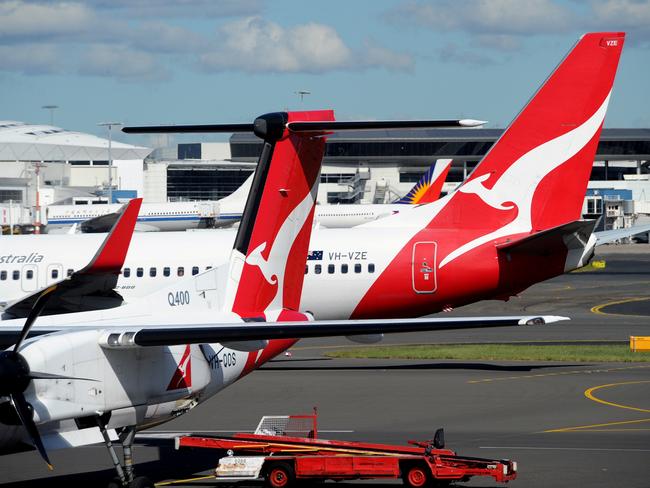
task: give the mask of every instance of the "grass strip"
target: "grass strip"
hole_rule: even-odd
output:
[[[524,360],[547,361],[590,362],[650,362],[650,353],[631,352],[628,345],[528,345],[506,344],[466,344],[461,345],[423,345],[358,347],[327,352],[326,356],[336,358],[402,359],[448,359],[471,360]]]

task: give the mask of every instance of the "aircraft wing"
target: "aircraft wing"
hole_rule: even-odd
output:
[[[140,207],[142,199],[132,199],[120,212],[119,219],[115,222],[110,232],[89,264],[66,278],[51,284],[47,288],[56,287],[51,295],[43,314],[65,313],[110,308],[120,305],[124,299],[114,290],[127,253]],[[4,314],[17,318],[27,317],[32,309],[36,301],[45,289],[41,289],[24,298],[9,304],[4,310]]]
[[[109,326],[102,328],[106,333],[105,347],[116,348],[146,347],[209,343],[227,343],[281,339],[290,339],[396,333],[518,326],[538,326],[571,319],[567,317],[548,315],[518,315],[519,316],[466,317],[397,319],[340,320],[284,322],[252,322],[236,324],[166,325],[130,327],[126,326]],[[63,333],[99,328],[94,326],[72,325],[64,328],[47,326],[31,328],[28,338],[55,333]],[[4,349],[16,342],[21,331],[21,326],[0,326],[0,348]]]
[[[144,326],[136,328],[117,327],[105,330],[116,340],[107,339],[107,347],[142,347],[224,342],[288,339],[411,332],[530,325],[541,325],[570,319],[559,316],[498,316],[496,317],[467,317],[399,319],[342,320],[320,321],[255,323],[218,325],[204,325]]]
[[[595,232],[594,234],[597,240],[595,245],[601,245],[610,243],[620,239],[631,237],[637,234],[650,232],[650,224],[645,225],[635,226],[627,228]]]

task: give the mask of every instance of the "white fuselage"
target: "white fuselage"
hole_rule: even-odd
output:
[[[361,227],[353,229],[314,229],[310,245],[310,258],[307,262],[301,309],[312,312],[318,319],[335,318],[348,318],[361,298],[390,261],[403,240],[399,232],[386,232],[384,228]],[[127,302],[145,296],[182,278],[225,263],[230,255],[236,231],[228,229],[200,232],[134,233],[116,289]],[[20,299],[28,294],[55,282],[75,270],[83,268],[91,260],[106,234],[76,234],[69,235],[13,236],[0,239],[0,306]],[[47,317],[40,317],[39,324],[47,324]]]
[[[136,230],[167,231],[180,231],[197,228],[202,220],[206,222],[213,221],[218,224],[225,223],[231,223],[241,218],[241,211],[235,215],[221,210],[219,202],[213,201],[200,201],[198,202],[147,203],[142,204],[138,217],[136,226]],[[95,205],[51,205],[46,209],[48,231],[68,228],[75,224],[80,224],[90,219],[116,212],[123,206],[119,204],[97,204]]]

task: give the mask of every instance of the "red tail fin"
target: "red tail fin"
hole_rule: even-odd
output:
[[[451,198],[434,221],[436,225],[454,225],[476,230],[474,239],[457,248],[441,262],[441,267],[454,258],[483,243],[515,234],[525,234],[555,227],[580,218],[580,212],[624,40],[624,33],[591,33],[584,35],[508,128],[466,181]]]
[[[333,111],[312,111],[271,114],[258,118],[255,123],[256,129],[264,130],[266,135],[258,133],[265,141],[254,180],[237,236],[231,266],[229,289],[225,305],[233,311],[243,317],[258,315],[269,309],[298,309],[304,276],[304,268],[311,231],[318,180],[326,139],[324,132],[293,133],[286,128],[287,122],[300,121],[334,121]]]

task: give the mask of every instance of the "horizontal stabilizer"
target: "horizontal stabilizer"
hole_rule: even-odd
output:
[[[522,253],[534,255],[547,255],[568,250],[586,248],[596,222],[595,220],[578,220],[559,226],[532,234],[519,239],[497,244],[498,251],[513,253]]]
[[[329,131],[372,130],[445,128],[466,127],[479,127],[487,122],[471,119],[452,119],[450,120],[402,120],[380,121],[304,121],[288,122],[285,127],[293,133],[306,132]],[[142,133],[218,133],[255,132],[261,128],[252,123],[244,123],[242,124],[222,124],[188,125],[123,127],[122,132],[135,134]]]
[[[633,227],[617,229],[595,232],[596,239],[596,245],[601,245],[610,243],[622,239],[628,238],[637,235],[637,234],[650,232],[650,223],[645,225],[633,226]]]
[[[121,296],[114,291],[120,272],[125,260],[141,204],[143,199],[132,199],[118,214],[118,218],[113,225],[110,232],[89,264],[71,275],[55,283],[51,283],[47,288],[55,285],[55,289],[51,294],[46,307],[42,313],[44,315],[110,308],[120,305],[123,301]],[[27,317],[44,290],[44,288],[22,299],[12,303],[4,310],[4,314],[16,318]]]

